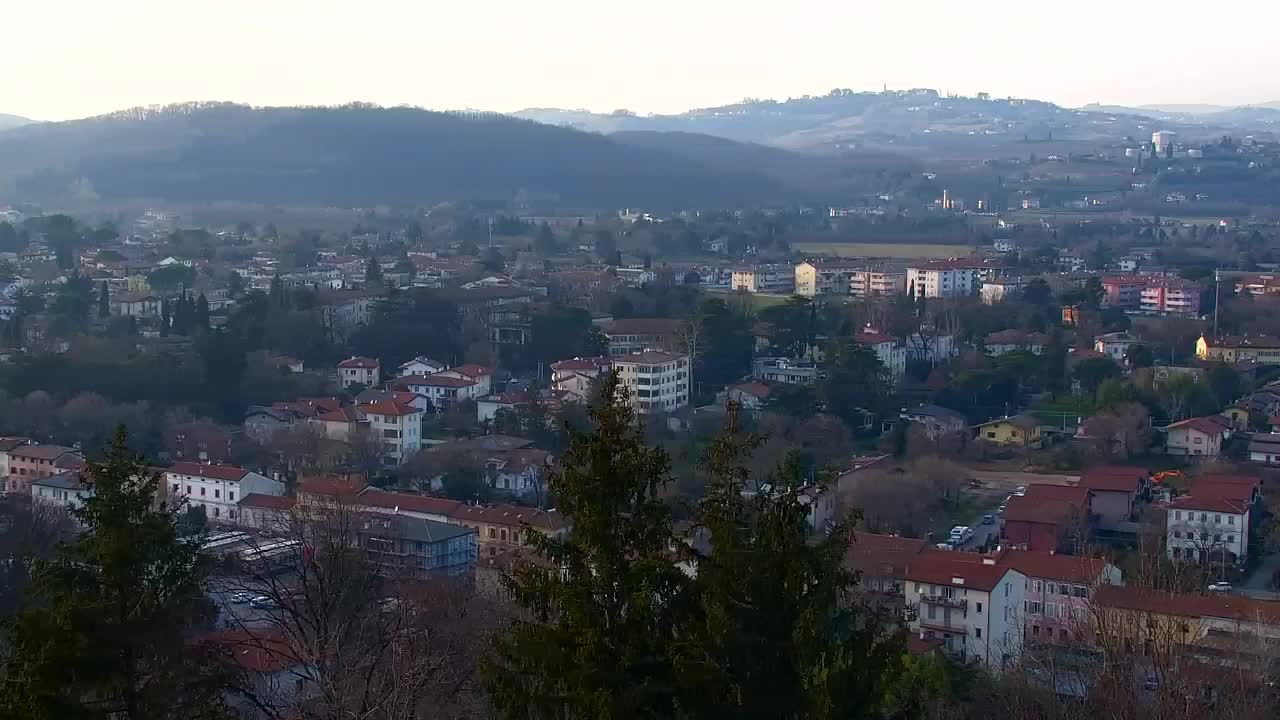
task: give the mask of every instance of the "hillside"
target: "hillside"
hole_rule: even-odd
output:
[[[33,121],[29,119],[15,115],[0,113],[0,131],[18,127],[24,125],[31,124]]]
[[[363,206],[380,203],[421,204],[452,200],[507,201],[522,190],[561,205],[599,207],[634,205],[652,207],[788,201],[796,189],[734,157],[734,147],[724,147],[717,156],[694,157],[650,144],[620,142],[598,135],[492,114],[460,114],[358,105],[338,108],[252,108],[238,105],[209,103],[127,111],[78,121],[29,125],[0,133],[0,192],[30,199],[56,198],[78,193],[108,200],[142,198],[176,201],[226,201]]]

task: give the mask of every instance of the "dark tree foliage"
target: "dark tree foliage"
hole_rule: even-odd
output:
[[[875,352],[848,338],[837,343],[828,356],[829,369],[820,386],[820,392],[829,412],[841,418],[854,427],[859,426],[863,411],[878,412],[886,397],[886,371]]]
[[[530,341],[522,348],[522,368],[529,369],[539,367],[548,368],[551,363],[567,358],[600,356],[606,353],[608,342],[597,326],[592,323],[590,312],[582,308],[554,305],[533,315],[530,325],[531,333]]]
[[[47,560],[37,560],[32,568],[34,602],[5,629],[5,642],[11,649],[0,688],[0,716],[33,720],[211,718],[226,717],[222,696],[223,681],[216,658],[200,654],[188,640],[188,632],[212,618],[201,585],[210,568],[200,549],[202,535],[180,536],[175,514],[155,501],[160,492],[160,477],[129,451],[122,428],[103,463],[90,463],[85,473],[95,492],[73,513],[85,531]]]
[[[97,304],[97,314],[99,319],[107,319],[110,315],[109,287],[104,279],[100,284],[99,294]]]
[[[147,284],[158,293],[167,294],[177,293],[186,288],[190,288],[195,281],[195,271],[190,267],[180,264],[175,264],[156,269],[147,275]]]
[[[812,344],[816,333],[816,309],[811,299],[793,295],[786,303],[771,306],[758,313],[758,319],[770,325],[768,334],[771,352],[793,358],[803,358]]]
[[[696,336],[699,347],[695,348],[693,380],[696,384],[714,387],[723,386],[738,380],[750,372],[754,343],[750,321],[745,317],[735,312],[720,298],[705,299],[696,313],[688,322],[697,326]]]
[[[592,412],[593,430],[589,435],[571,431],[568,451],[547,481],[561,511],[574,518],[573,534],[554,538],[529,530],[525,538],[544,563],[523,563],[506,580],[513,599],[529,613],[496,638],[492,653],[481,666],[482,679],[496,713],[503,718],[556,718],[589,720],[677,717],[676,676],[667,656],[680,619],[678,601],[689,580],[670,560],[671,516],[660,496],[669,481],[670,463],[663,450],[646,447],[622,385],[613,374],[604,383],[605,402]]]
[[[396,292],[379,302],[369,324],[357,330],[350,339],[351,351],[360,355],[379,358],[384,366],[395,367],[418,354],[424,354],[454,364],[461,355],[461,317],[457,306],[428,289],[417,288],[402,292]]]

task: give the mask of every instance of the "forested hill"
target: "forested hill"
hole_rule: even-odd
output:
[[[786,182],[732,160],[733,151],[701,159],[651,145],[618,142],[603,136],[494,114],[464,114],[359,105],[334,108],[254,108],[231,104],[193,104],[155,109],[140,109],[76,121],[30,125],[0,133],[0,194],[38,200],[77,195],[113,200],[137,198],[202,202],[222,201],[359,206],[386,203],[422,204],[450,200],[506,200],[521,191],[557,197],[560,204],[586,207],[728,205],[786,200],[791,192]]]

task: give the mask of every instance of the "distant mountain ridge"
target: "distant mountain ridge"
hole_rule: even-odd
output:
[[[0,131],[27,125],[35,122],[27,118],[15,115],[0,113]]]
[[[0,193],[30,199],[76,196],[105,199],[148,198],[175,201],[225,201],[365,207],[377,204],[422,204],[453,200],[507,202],[518,194],[542,198],[553,205],[575,207],[678,207],[793,202],[813,190],[796,181],[811,158],[716,139],[713,153],[695,139],[614,138],[490,113],[445,113],[409,108],[382,108],[363,104],[324,108],[256,108],[228,103],[194,103],[160,108],[139,108],[88,119],[17,127],[0,134]],[[769,163],[755,162],[762,150],[768,153]]]

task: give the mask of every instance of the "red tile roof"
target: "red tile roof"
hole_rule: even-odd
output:
[[[1280,602],[1257,600],[1226,594],[1208,594],[1204,595],[1151,591],[1130,587],[1108,585],[1099,588],[1095,596],[1095,602],[1105,607],[1193,618],[1219,618],[1247,622],[1260,622],[1272,625],[1280,625]]]
[[[473,363],[456,366],[446,372],[456,372],[469,378],[476,379],[485,376],[493,374],[493,370],[489,368],[476,364]]]
[[[461,523],[478,522],[499,525],[519,526],[526,523],[532,527],[554,531],[566,527],[565,519],[556,510],[546,510],[504,504],[486,507],[462,505],[454,512],[450,514],[450,519]]]
[[[353,497],[360,494],[368,485],[362,478],[338,475],[325,475],[302,478],[298,484],[298,492],[307,494],[333,496],[349,496]]]
[[[893,338],[880,333],[867,331],[858,332],[854,337],[855,342],[859,344],[866,344],[875,345],[893,342]]]
[[[42,444],[28,444],[16,447],[8,451],[11,457],[47,460],[54,460],[68,453],[77,453],[73,448],[56,445]]]
[[[1064,525],[1082,519],[1084,515],[1084,505],[1079,502],[1057,499],[1034,498],[1030,496],[1016,496],[1009,499],[1003,518],[1006,523],[1015,522],[1023,522],[1054,525]]]
[[[362,491],[359,495],[359,500],[361,504],[384,509],[392,509],[399,508],[403,511],[448,516],[457,511],[464,504],[459,501],[414,494],[390,492],[371,487]]]
[[[365,357],[352,357],[338,363],[337,367],[345,369],[374,369],[378,368],[380,364],[377,359]]]
[[[867,533],[855,533],[845,556],[845,568],[858,571],[868,576],[898,578],[903,577],[909,562],[927,547],[928,541],[897,536]]]
[[[1248,510],[1248,502],[1220,496],[1206,495],[1187,495],[1178,498],[1168,503],[1167,507],[1171,509],[1190,510],[1220,513],[1245,514]]]
[[[730,388],[753,396],[761,400],[767,399],[771,392],[771,388],[763,383],[757,382],[748,382],[731,386]]]
[[[337,422],[352,423],[363,422],[365,419],[361,411],[353,407],[343,407],[317,416],[316,420],[327,422]]]
[[[367,415],[372,414],[398,417],[403,416],[411,415],[424,412],[420,409],[401,402],[382,400],[359,406],[360,411]]]
[[[185,462],[177,462],[165,470],[169,473],[203,477],[226,481],[238,481],[251,471],[229,465],[214,465]]]
[[[1036,501],[1045,500],[1054,500],[1071,502],[1084,509],[1088,504],[1088,490],[1080,486],[1049,484],[1051,483],[1033,483],[1026,486],[1026,497]]]
[[[228,659],[243,670],[256,673],[271,674],[279,673],[302,664],[278,630],[268,628],[264,629],[231,628],[208,635],[204,641],[213,647],[226,653]]]
[[[1095,491],[1126,492],[1135,493],[1139,490],[1142,480],[1147,477],[1148,472],[1145,468],[1125,466],[1102,466],[1089,469],[1082,475],[1079,486]]]
[[[1009,569],[996,561],[989,564],[983,560],[993,559],[986,556],[970,553],[926,549],[909,561],[904,575],[907,580],[944,586],[959,587],[988,591],[993,590]],[[955,579],[962,579],[960,583],[954,582]]]
[[[559,361],[551,364],[552,371],[569,370],[604,370],[610,368],[612,364],[612,359],[608,357],[575,357],[575,358]]]
[[[1029,577],[1081,584],[1092,584],[1098,582],[1101,574],[1106,565],[1106,561],[1101,559],[1066,555],[1053,553],[1018,550],[1011,550],[1002,555],[1002,563],[1017,570]]]
[[[1168,430],[1186,428],[1198,431],[1207,435],[1215,436],[1222,435],[1226,428],[1207,417],[1192,418],[1168,425]]]

